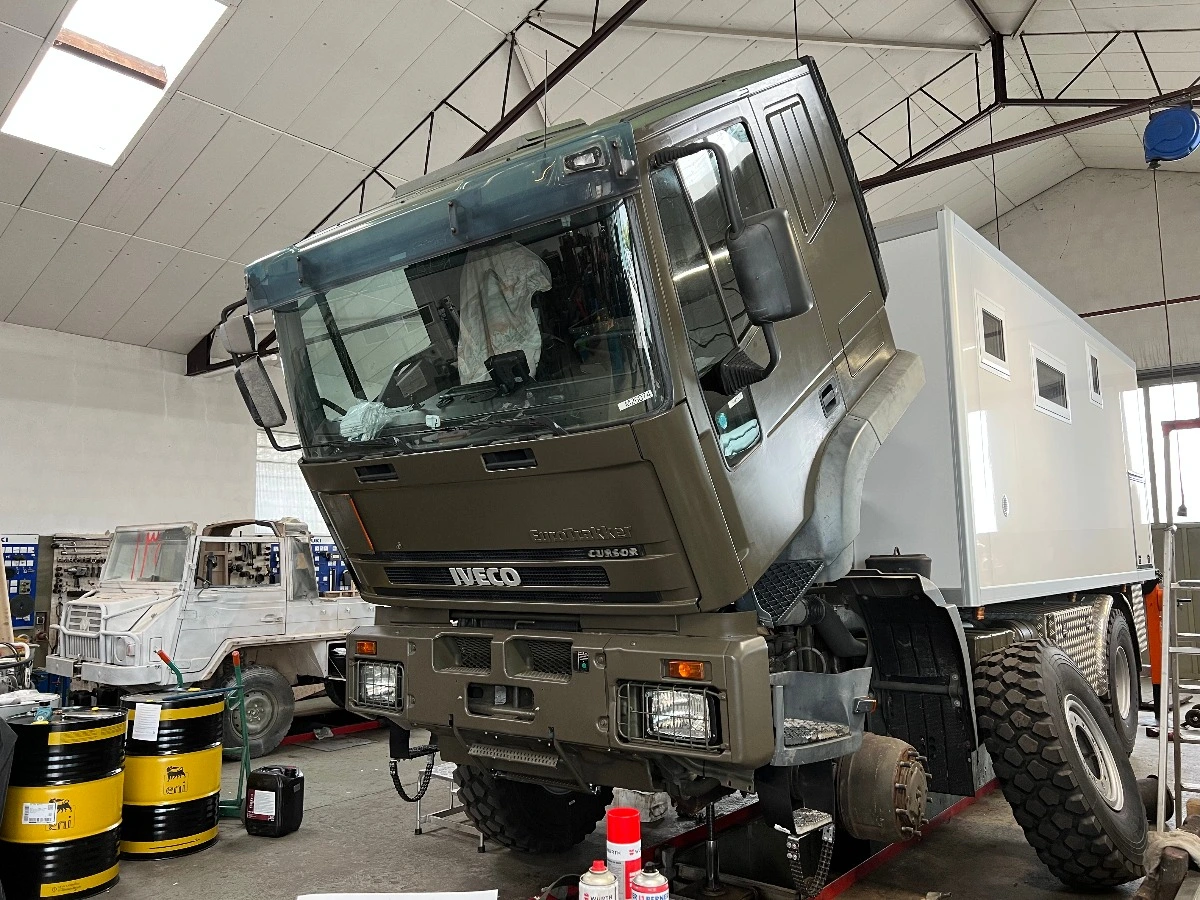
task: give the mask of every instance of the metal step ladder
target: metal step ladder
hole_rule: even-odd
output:
[[[1177,822],[1182,815],[1184,793],[1200,793],[1200,783],[1185,783],[1182,774],[1182,744],[1200,744],[1200,736],[1186,736],[1181,729],[1181,701],[1184,694],[1200,692],[1200,683],[1184,682],[1180,674],[1180,659],[1187,656],[1200,656],[1200,633],[1180,632],[1178,628],[1178,603],[1191,601],[1193,596],[1200,593],[1200,580],[1175,580],[1175,535],[1178,528],[1172,524],[1165,530],[1163,547],[1161,670],[1163,683],[1158,712],[1158,758],[1157,831],[1165,831],[1165,801],[1169,775],[1171,779]],[[1172,742],[1174,746],[1172,764],[1168,768],[1168,747]]]

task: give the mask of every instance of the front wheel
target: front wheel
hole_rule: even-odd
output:
[[[250,665],[243,668],[243,687],[245,695],[247,734],[251,757],[256,758],[268,754],[277,748],[291,727],[294,711],[294,695],[290,683],[276,670],[266,666]],[[227,704],[224,721],[224,756],[228,759],[240,759],[243,739],[240,718],[236,703]],[[225,687],[236,687],[235,677],[231,675],[226,682]]]
[[[1100,699],[1072,661],[1059,649],[1041,640],[1013,644],[982,659],[975,671],[974,689],[978,723],[1004,793],[1028,841],[1051,872],[1068,886],[1086,889],[1113,887],[1142,877],[1148,825],[1128,756],[1120,753],[1117,733]]]
[[[527,853],[544,854],[563,852],[578,844],[594,831],[612,797],[612,789],[600,788],[595,794],[553,789],[537,784],[509,780],[477,767],[458,765],[455,775],[460,797],[468,817],[483,836],[507,848]]]

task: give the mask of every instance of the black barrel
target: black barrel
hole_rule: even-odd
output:
[[[226,690],[190,690],[125,696],[122,701],[128,712],[123,824],[120,844],[122,855],[128,858],[159,859],[200,851],[216,842],[218,834],[223,720]],[[158,707],[158,729],[153,739],[134,738],[139,711],[153,713],[152,707]]]
[[[122,709],[68,708],[54,711],[48,721],[40,721],[31,713],[7,720],[17,735],[11,778],[0,828],[0,881],[9,900],[32,898],[82,898],[106,889],[118,881],[126,715]]]

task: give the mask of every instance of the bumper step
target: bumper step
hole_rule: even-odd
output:
[[[468,751],[470,756],[553,769],[559,768],[560,759],[558,755],[552,752],[543,752],[518,748],[502,747],[476,743]]]

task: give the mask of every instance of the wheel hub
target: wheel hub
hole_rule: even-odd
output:
[[[245,696],[245,704],[246,726],[248,732],[252,737],[256,737],[270,728],[277,712],[277,706],[274,699],[268,693],[259,691],[248,691]],[[235,725],[241,725],[235,714]]]
[[[1082,761],[1085,772],[1106,804],[1115,811],[1120,811],[1124,805],[1124,789],[1117,764],[1111,748],[1092,713],[1079,698],[1069,693],[1064,700],[1064,711],[1071,739]]]
[[[1114,707],[1119,720],[1124,721],[1130,712],[1132,696],[1132,683],[1129,659],[1125,648],[1119,646],[1116,650],[1114,681],[1115,692]]]

